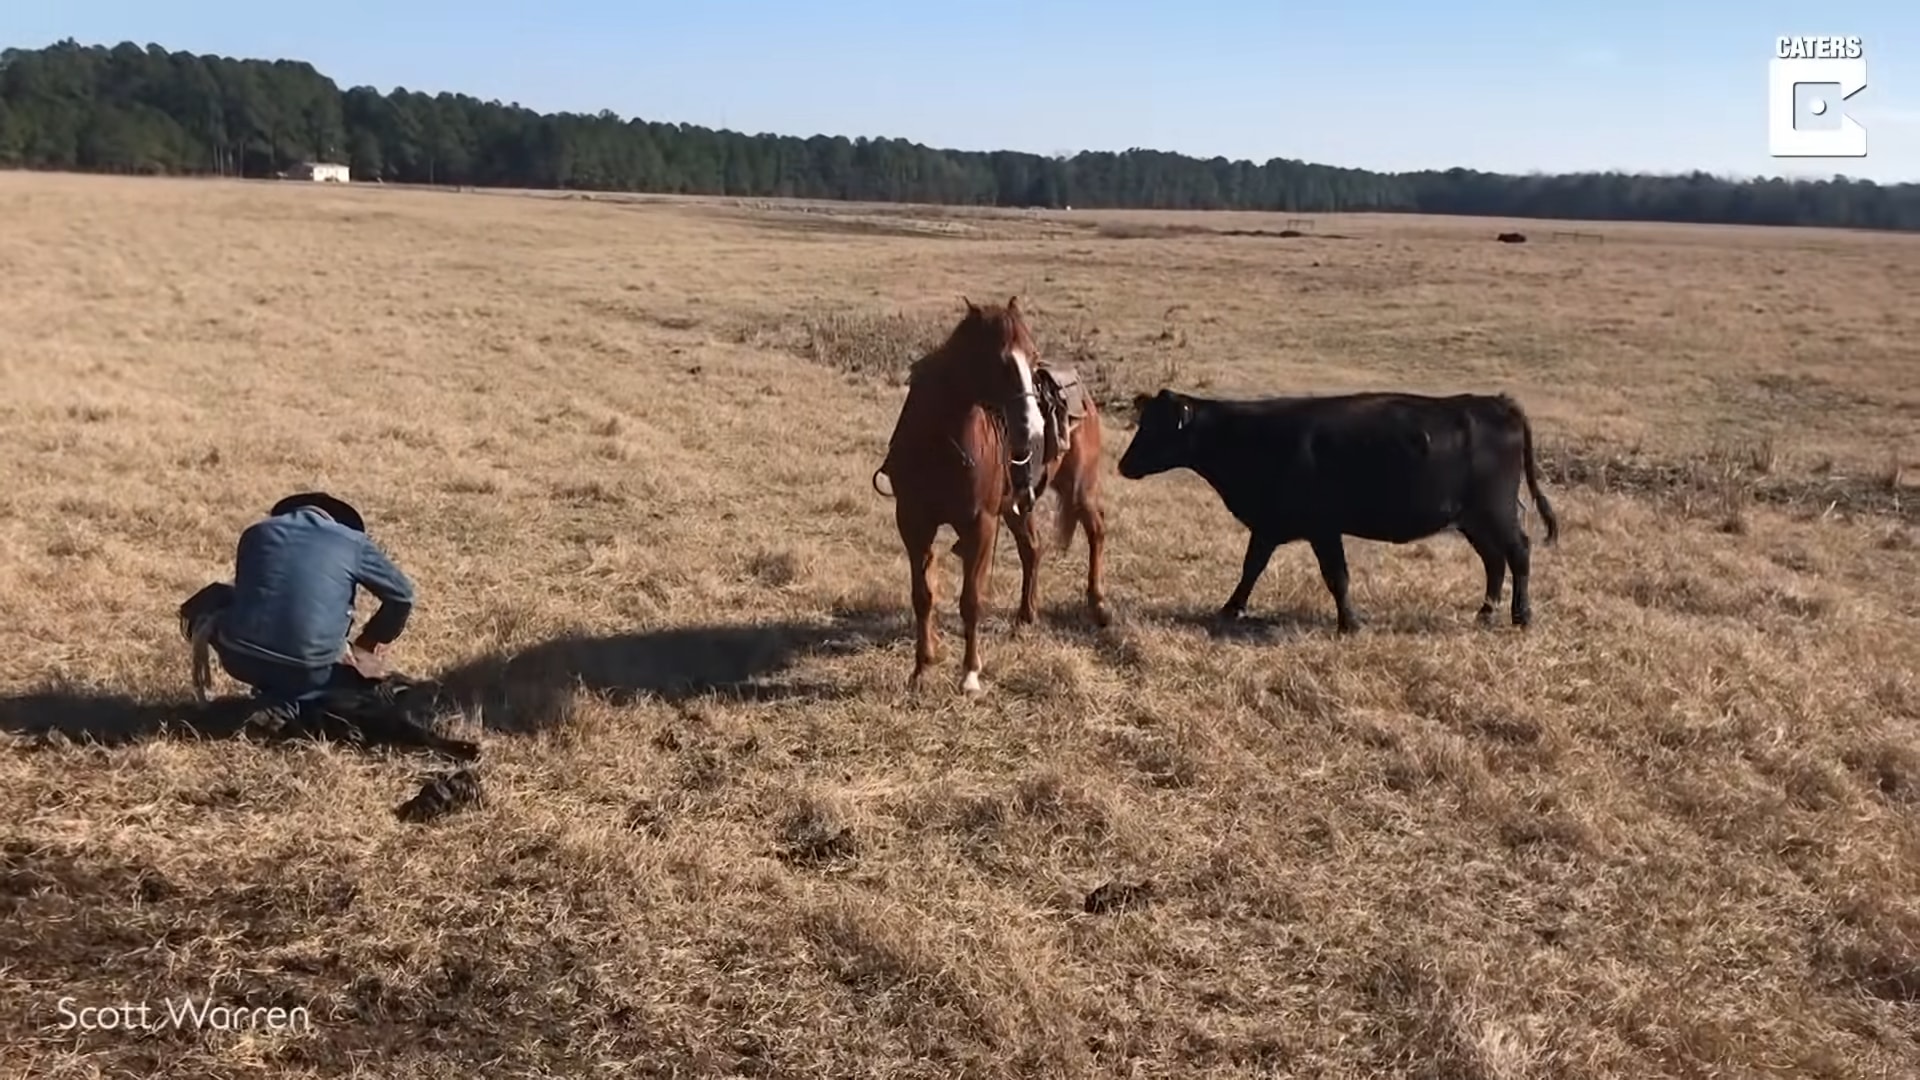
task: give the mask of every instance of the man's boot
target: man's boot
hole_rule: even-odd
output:
[[[299,707],[290,702],[261,698],[243,722],[243,730],[257,736],[272,739],[281,739],[295,737],[301,733],[304,727],[301,720]]]

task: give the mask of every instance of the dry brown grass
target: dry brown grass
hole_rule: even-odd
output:
[[[1205,235],[1282,230],[1286,216],[1008,213],[517,196],[0,174],[0,435],[9,451],[0,496],[0,720],[17,733],[0,753],[0,1068],[15,1076],[626,1075],[954,1076],[1882,1077],[1920,1072],[1920,553],[1912,507],[1920,497],[1920,240],[1814,232],[1583,224],[1606,243],[1553,243],[1561,223],[1318,217],[1307,237]],[[1168,382],[1221,395],[1373,386],[1514,391],[1532,411],[1566,535],[1535,555],[1535,630],[1475,631],[1481,569],[1462,540],[1349,547],[1366,635],[1341,642],[1308,551],[1283,549],[1254,597],[1252,629],[1216,640],[1203,624],[1235,582],[1244,534],[1190,474],[1107,483],[1115,628],[1094,632],[1077,615],[1085,543],[1047,560],[1043,629],[1017,642],[1004,634],[1018,576],[1002,542],[981,702],[957,695],[953,559],[942,559],[943,676],[910,697],[905,567],[886,502],[867,487],[900,399],[896,367],[975,298],[1019,292],[1049,351],[1095,369],[1111,402]],[[396,819],[422,763],[335,748],[149,737],[109,747],[32,730],[150,722],[189,692],[171,607],[229,569],[233,537],[277,496],[317,485],[353,498],[425,595],[397,661],[485,691],[485,804],[423,826]],[[187,996],[312,1009],[311,1035],[59,1032],[57,1006]],[[1085,895],[1107,881],[1151,884],[1144,905],[1089,915]]]

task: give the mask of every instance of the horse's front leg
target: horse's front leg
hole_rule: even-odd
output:
[[[1015,541],[1021,565],[1022,583],[1019,607],[1014,623],[1013,631],[1016,636],[1022,626],[1037,622],[1038,575],[1042,552],[1035,515],[1030,513],[1007,519],[1008,528]]]
[[[997,515],[982,513],[961,530],[961,535],[955,547],[963,562],[963,581],[959,604],[964,626],[965,648],[961,689],[969,695],[982,692],[979,640],[980,625],[1000,519]]]
[[[932,577],[937,527],[906,519],[903,514],[899,521],[901,537],[909,561],[912,603],[916,627],[915,664],[908,683],[909,688],[917,686],[925,669],[937,662],[937,645],[933,612],[935,598]]]

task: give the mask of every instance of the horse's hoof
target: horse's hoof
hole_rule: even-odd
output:
[[[970,696],[977,696],[985,691],[978,671],[970,671],[965,674],[961,684],[962,692]]]
[[[1103,628],[1111,626],[1113,622],[1113,616],[1111,610],[1103,603],[1096,603],[1091,606],[1091,616],[1096,626]]]

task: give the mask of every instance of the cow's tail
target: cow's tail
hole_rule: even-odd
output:
[[[1509,404],[1518,420],[1521,429],[1525,477],[1531,497],[1546,527],[1545,543],[1550,546],[1557,541],[1559,530],[1557,518],[1540,485],[1535,455],[1533,433],[1529,418],[1521,407],[1510,399]]]

